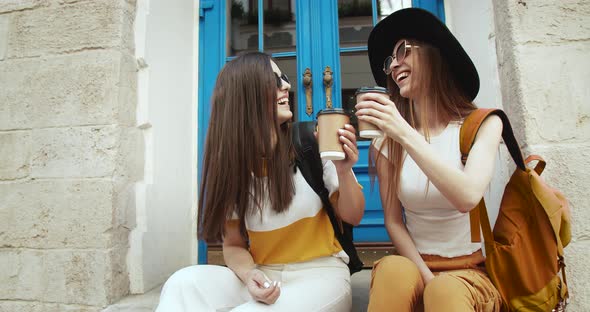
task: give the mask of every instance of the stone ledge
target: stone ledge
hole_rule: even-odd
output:
[[[102,312],[141,312],[154,311],[158,303],[162,285],[161,285],[146,293],[142,294],[126,296],[116,303],[102,310]]]
[[[100,308],[91,306],[81,305],[74,305],[55,303],[51,303],[35,301],[22,301],[0,300],[0,312],[96,312],[100,311]]]

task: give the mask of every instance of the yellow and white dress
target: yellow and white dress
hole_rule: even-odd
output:
[[[335,237],[332,225],[320,199],[306,181],[298,169],[294,176],[295,195],[288,209],[280,213],[275,212],[268,201],[262,202],[262,209],[250,209],[251,213],[246,216],[245,223],[249,238],[250,251],[255,263],[263,265],[272,264],[281,264],[308,261],[316,258],[330,256],[340,257],[347,263],[348,257]],[[324,183],[329,192],[331,202],[336,205],[338,194],[338,181],[334,165],[331,161],[323,162],[324,168]],[[239,220],[231,220],[237,226]]]
[[[171,276],[164,286],[157,311],[343,311],[351,311],[351,299],[350,276],[346,263],[350,260],[335,237],[331,223],[319,197],[307,183],[298,169],[293,177],[295,189],[294,197],[288,209],[278,214],[270,206],[268,198],[263,201],[261,209],[252,209],[246,217],[245,223],[249,238],[250,252],[255,262],[271,281],[281,281],[281,293],[279,298],[272,306],[254,301],[250,296],[245,286],[230,269],[221,266],[205,265],[192,266],[179,270]],[[323,163],[324,184],[330,193],[330,200],[335,204],[338,196],[338,180],[334,164],[330,160]],[[238,226],[238,219],[229,220],[231,226]]]

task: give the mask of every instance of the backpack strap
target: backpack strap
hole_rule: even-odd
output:
[[[314,122],[297,122],[292,124],[293,130],[292,135],[296,153],[296,162],[297,166],[308,183],[311,187],[318,195],[327,209],[329,215],[334,214],[333,208],[329,200],[329,192],[326,188],[323,179],[323,168],[317,144],[313,135],[315,124]],[[330,215],[330,219],[332,222],[332,218]]]
[[[508,118],[503,110],[491,108],[481,108],[475,110],[466,117],[460,129],[460,140],[461,162],[465,165],[476,136],[483,121],[490,115],[497,115],[502,120],[503,126],[502,137],[518,169],[526,171],[526,167],[524,159],[517,142]],[[479,211],[486,208],[483,199],[475,208],[470,211],[470,218],[471,238],[472,242],[481,242],[480,230],[480,213],[485,214],[487,219],[487,211]],[[488,226],[490,238],[492,238],[490,225],[488,220]],[[483,233],[486,237],[486,229],[482,228]]]
[[[525,160],[525,164],[529,165],[528,164],[533,161],[538,161],[537,164],[534,169],[537,174],[540,175],[541,175],[543,171],[546,166],[546,162],[541,156],[537,155],[529,155]]]
[[[503,110],[491,108],[481,108],[474,111],[466,117],[460,131],[460,147],[463,165],[465,164],[471,148],[481,125],[486,118],[491,115],[497,115],[502,120],[503,126],[502,137],[517,167],[522,171],[526,171],[526,168],[523,156],[518,145],[508,118]]]
[[[341,246],[349,257],[349,261],[348,266],[351,274],[360,271],[364,265],[359,257],[353,242],[352,235],[352,226],[340,220],[336,215],[336,213],[329,199],[329,192],[325,186],[323,178],[323,167],[316,138],[313,133],[315,129],[315,122],[309,121],[305,122],[296,122],[292,124],[292,139],[296,153],[296,164],[306,181],[314,191],[320,198],[331,222],[335,235]]]

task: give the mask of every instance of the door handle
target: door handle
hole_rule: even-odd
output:
[[[305,89],[306,101],[306,114],[310,117],[313,113],[312,98],[312,76],[310,68],[306,68],[303,75],[303,84]]]
[[[326,66],[326,67],[323,73],[323,80],[325,88],[326,100],[326,108],[330,109],[331,107],[332,109],[332,88],[333,80],[332,76],[333,72],[331,70],[330,66]]]

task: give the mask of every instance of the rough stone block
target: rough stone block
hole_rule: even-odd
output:
[[[590,97],[590,89],[588,85],[590,81],[590,59],[587,54],[590,49],[590,41],[575,43],[570,43],[557,46],[522,46],[518,49],[517,56],[520,69],[520,77],[523,102],[527,104],[524,116],[527,133],[527,141],[529,145],[559,142],[588,142],[590,138],[590,106],[587,101]]]
[[[9,12],[22,10],[33,9],[47,4],[47,0],[2,0],[0,3],[0,13],[4,13]]]
[[[117,231],[113,224],[113,201],[112,180],[105,180],[94,179],[90,180],[50,180],[0,184],[0,196],[2,203],[0,207],[0,247],[5,248],[107,248],[126,239],[127,232]]]
[[[7,60],[0,63],[0,118],[0,130],[85,125],[114,124],[134,125],[135,115],[135,78],[133,74],[134,62],[132,57],[115,51],[93,51],[89,52],[55,57],[18,60]]]
[[[55,3],[62,4],[70,4],[78,2],[87,1],[97,1],[95,0],[51,0],[55,2]],[[125,2],[129,4],[135,8],[136,0],[120,0],[121,2]]]
[[[33,149],[32,154],[32,176],[36,178],[44,178],[79,177],[88,178],[112,176],[115,170],[117,153],[120,146],[121,130],[118,126],[97,126],[95,127],[57,128],[49,128],[32,130]]]
[[[129,219],[130,214],[134,213],[136,205],[135,202],[136,198],[135,188],[136,182],[143,178],[144,166],[144,140],[143,135],[140,129],[134,127],[122,128],[121,141],[118,153],[117,166],[113,181],[113,187],[115,196],[114,203],[114,224],[122,226],[126,228],[133,228],[134,226]]]
[[[134,8],[125,2],[118,0],[105,0],[103,1],[82,1],[69,4],[55,5],[30,11],[20,12],[14,16],[12,25],[13,33],[9,38],[8,57],[27,57],[92,49],[113,48],[119,50],[133,51],[133,30]]]
[[[590,188],[590,181],[587,177],[587,168],[590,168],[590,145],[573,144],[563,145],[552,144],[554,145],[530,146],[527,150],[529,153],[541,155],[547,161],[547,165],[542,175],[549,185],[561,191],[565,195],[569,202],[572,213],[572,237],[575,239],[589,239],[590,237],[590,221],[590,199],[587,192]]]
[[[590,2],[577,0],[564,0],[560,1],[548,0],[536,0],[534,1],[507,1],[512,18],[514,34],[514,38],[517,43],[547,44],[574,41],[586,40],[590,38]]]
[[[79,305],[68,305],[52,303],[37,302],[19,301],[0,301],[0,312],[67,312],[98,312],[102,309],[98,307],[94,307]]]
[[[567,311],[590,311],[590,270],[588,270],[588,263],[590,263],[590,241],[587,237],[586,240],[580,241],[575,241],[565,248],[566,271],[571,300],[570,304],[567,308]]]
[[[9,20],[10,16],[8,15],[0,15],[0,61],[4,60],[6,53],[7,49],[8,33]]]
[[[30,131],[10,131],[8,132],[0,132],[0,180],[12,180],[27,177],[30,172],[31,150],[31,136]]]
[[[121,57],[119,65],[119,75],[117,78],[118,95],[117,99],[118,109],[118,118],[119,124],[135,126],[136,122],[137,96],[137,82],[138,78],[137,69],[137,62],[135,57],[131,54],[123,53]]]
[[[0,272],[0,300],[20,300],[50,302],[85,305],[92,307],[104,307],[127,293],[125,283],[120,281],[126,279],[125,264],[120,258],[124,258],[126,247],[106,250],[38,250],[6,249],[0,250],[0,265],[5,269]]]

